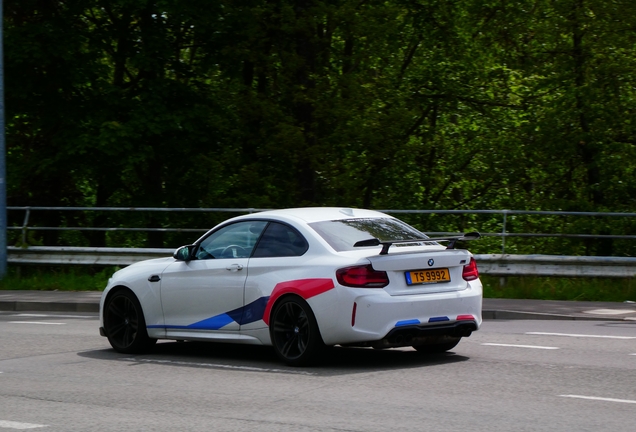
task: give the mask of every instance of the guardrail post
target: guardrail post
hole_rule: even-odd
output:
[[[507,216],[508,210],[502,210],[503,214],[502,234],[502,255],[506,254],[505,253],[505,244],[506,232]]]
[[[5,102],[4,71],[4,64],[3,11],[3,2],[0,0],[0,279],[4,278],[7,268],[7,229],[6,180],[6,148],[5,125]]]
[[[26,249],[27,245],[27,236],[28,226],[30,214],[30,209],[28,206],[26,209],[25,216],[22,227],[22,236],[21,247]]]
[[[506,232],[507,216],[508,210],[503,210],[503,214],[502,233],[502,255],[506,254],[505,253],[505,246]],[[506,278],[507,277],[503,276],[499,278],[499,285],[503,288],[506,284]]]

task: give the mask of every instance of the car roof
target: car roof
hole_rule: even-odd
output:
[[[265,211],[242,216],[241,218],[250,217],[271,217],[283,220],[300,220],[307,224],[321,221],[342,220],[357,218],[393,218],[391,216],[381,212],[372,210],[337,207],[308,207],[304,208],[295,208]]]

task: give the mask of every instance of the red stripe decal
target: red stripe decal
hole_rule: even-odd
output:
[[[317,295],[321,294],[334,288],[335,286],[332,279],[300,279],[302,280],[297,280],[278,283],[272,292],[267,303],[263,316],[263,320],[267,326],[268,324],[272,306],[279,297],[285,294],[292,293],[296,294],[306,300]]]

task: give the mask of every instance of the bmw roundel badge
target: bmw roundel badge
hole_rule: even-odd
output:
[[[434,264],[434,260],[433,259],[429,259],[428,261],[428,265],[431,266],[435,265]]]

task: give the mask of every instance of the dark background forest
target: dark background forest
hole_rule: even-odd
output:
[[[636,6],[634,0],[8,0],[4,1],[8,206],[169,207],[183,208],[238,207],[273,208],[327,205],[384,209],[499,209],[600,212],[633,212],[636,207]],[[190,226],[198,215],[106,214],[67,216],[50,211],[38,217],[45,226],[90,224],[94,226]],[[588,219],[577,222],[576,233],[635,234],[634,220]],[[411,222],[426,230],[463,230],[469,225],[488,225],[489,221],[441,220],[428,215]],[[586,241],[568,253],[633,254],[634,247]],[[85,232],[73,242],[99,246],[114,242],[105,232]],[[149,246],[176,246],[160,232],[143,239]],[[534,226],[535,232],[563,230],[564,221],[549,226]],[[58,232],[47,243],[69,243]]]

